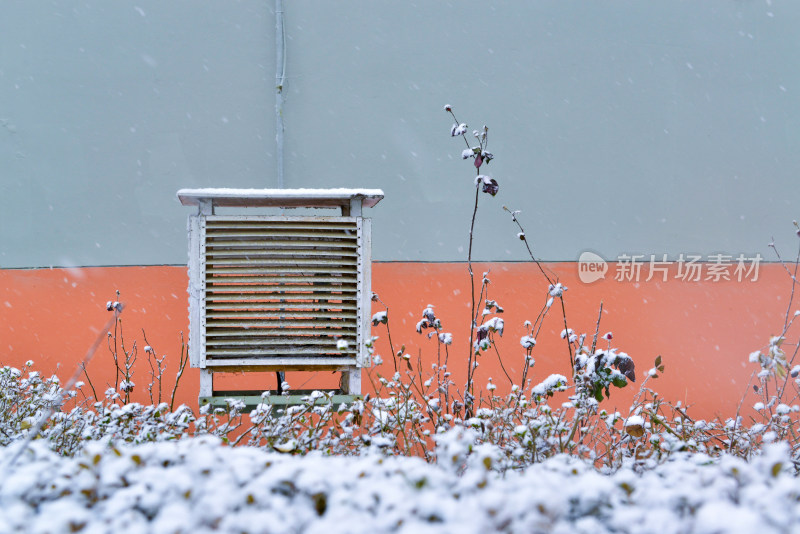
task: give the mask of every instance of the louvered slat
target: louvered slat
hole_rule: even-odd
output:
[[[250,252],[244,252],[240,251],[232,252],[217,252],[209,253],[207,257],[215,259],[215,263],[219,265],[243,265],[274,264],[274,259],[282,259],[292,261],[298,256],[291,250],[274,250],[267,252],[256,250]],[[314,263],[340,264],[343,261],[351,261],[358,256],[357,252],[343,251],[316,250],[315,253]]]
[[[307,328],[296,328],[286,327],[281,329],[262,329],[258,331],[252,331],[250,336],[244,337],[241,339],[256,339],[268,336],[294,336],[303,339],[310,335],[318,335],[319,331],[311,330]],[[237,327],[229,328],[216,328],[207,332],[206,337],[207,344],[213,338],[225,337],[230,339],[237,336],[241,336],[241,330]],[[329,331],[327,332],[337,335],[342,338],[357,334],[357,332],[351,329],[342,329],[335,332]]]
[[[281,274],[288,273],[292,274],[303,273],[328,274],[341,273],[341,267],[330,265],[284,265],[280,264],[270,265],[255,264],[251,266],[246,264],[244,265],[221,267],[206,270],[206,274],[223,275],[269,274],[274,273]]]
[[[206,307],[206,312],[213,313],[216,311],[239,310],[246,312],[257,311],[271,311],[275,310],[279,311],[298,310],[317,310],[321,311],[332,310],[354,310],[358,309],[355,304],[345,304],[336,302],[326,306],[319,302],[295,302],[289,305],[285,302],[260,302],[256,303],[242,302],[210,302]]]

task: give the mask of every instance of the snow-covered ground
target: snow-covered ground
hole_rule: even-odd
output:
[[[141,532],[358,533],[407,532],[412,533],[561,532],[565,533],[644,532],[673,533],[800,533],[800,480],[791,474],[787,450],[778,444],[766,448],[763,455],[748,463],[730,456],[714,460],[702,455],[675,456],[668,462],[640,473],[629,467],[607,476],[572,458],[556,457],[522,471],[501,475],[487,470],[493,451],[484,445],[468,457],[466,470],[458,440],[442,444],[440,465],[429,465],[417,458],[383,457],[378,454],[355,457],[289,456],[246,447],[230,448],[209,437],[112,449],[96,444],[74,458],[61,458],[36,441],[10,468],[8,464],[19,443],[0,450],[0,532],[117,532],[135,534]]]

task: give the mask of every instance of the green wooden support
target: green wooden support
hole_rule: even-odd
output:
[[[272,394],[268,396],[262,396],[261,392],[253,391],[219,391],[210,396],[203,396],[199,398],[200,406],[210,405],[214,407],[227,408],[226,399],[234,399],[245,403],[245,411],[252,411],[259,403],[267,404],[284,409],[289,406],[297,406],[307,404],[311,391],[296,391],[289,395],[282,395]],[[330,398],[331,405],[350,404],[358,400],[364,399],[362,395],[343,394],[339,392],[335,392]],[[314,405],[322,405],[329,401],[325,395],[315,399]]]

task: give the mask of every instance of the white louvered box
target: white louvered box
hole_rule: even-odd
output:
[[[201,398],[214,396],[213,373],[239,371],[304,371],[329,370],[342,372],[342,394],[360,394],[360,369],[371,365],[366,342],[370,339],[371,271],[371,220],[362,216],[362,207],[372,207],[384,197],[381,190],[345,189],[280,189],[184,189],[177,193],[182,204],[198,206],[198,213],[189,217],[189,291],[190,329],[189,350],[191,366],[201,368]],[[214,212],[221,207],[276,208],[339,208],[341,213],[306,216],[252,214],[242,215],[219,215]]]

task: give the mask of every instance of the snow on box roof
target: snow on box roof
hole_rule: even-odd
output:
[[[216,206],[223,206],[240,207],[244,206],[261,207],[329,207],[334,208],[349,204],[351,199],[362,199],[363,207],[373,207],[385,196],[381,189],[356,189],[342,188],[320,189],[247,189],[225,188],[201,188],[199,189],[181,189],[176,193],[182,205],[191,206],[197,206],[203,201],[211,201]]]

